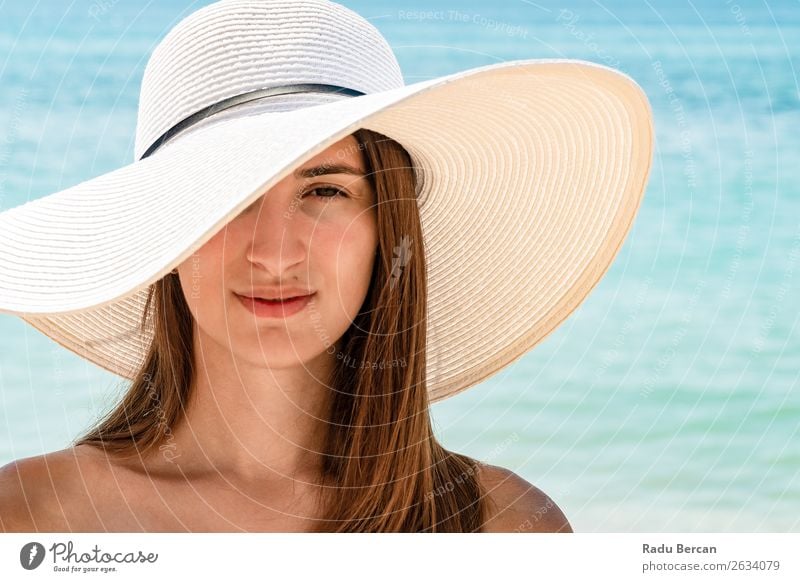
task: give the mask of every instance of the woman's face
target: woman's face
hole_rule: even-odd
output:
[[[183,292],[199,330],[201,342],[213,341],[231,351],[235,359],[273,368],[282,368],[305,363],[326,353],[335,354],[334,345],[349,327],[359,311],[367,294],[377,246],[377,233],[374,191],[366,177],[362,152],[354,136],[348,136],[300,166],[251,205],[178,267]],[[257,316],[239,296],[264,296],[270,288],[280,293],[282,287],[314,292],[304,309],[287,316],[273,317]],[[349,165],[356,173],[346,173]],[[285,297],[298,294],[282,292]]]

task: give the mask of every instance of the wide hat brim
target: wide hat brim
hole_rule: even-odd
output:
[[[493,375],[538,344],[575,310],[607,271],[631,228],[647,182],[653,151],[652,113],[644,91],[625,74],[601,65],[577,60],[540,59],[513,61],[477,68],[391,90],[292,111],[231,118],[188,133],[164,144],[154,155],[0,214],[0,311],[17,315],[64,347],[122,377],[133,378],[152,339],[152,327],[141,333],[141,316],[149,286],[187,258],[231,220],[296,167],[361,127],[376,131],[396,140],[410,152],[420,182],[418,198],[428,267],[427,384],[432,402],[451,396]]]

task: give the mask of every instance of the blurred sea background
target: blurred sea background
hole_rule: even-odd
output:
[[[578,532],[800,532],[800,263],[800,3],[789,1],[552,2],[548,1],[342,1],[380,29],[396,51],[407,84],[499,61],[534,58],[580,58],[616,67],[634,78],[647,92],[654,110],[657,144],[649,186],[634,227],[610,270],[579,309],[529,354],[481,384],[432,407],[436,430],[446,447],[515,471],[554,498]],[[103,0],[0,2],[0,211],[51,193],[132,162],[139,84],[150,52],[176,22],[208,2]],[[84,361],[11,315],[0,313],[0,464],[63,448],[121,395],[120,379]]]

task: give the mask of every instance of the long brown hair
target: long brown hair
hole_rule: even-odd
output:
[[[356,319],[340,340],[331,387],[330,415],[323,454],[323,477],[327,490],[322,518],[314,531],[346,532],[480,532],[485,516],[483,492],[478,479],[481,464],[470,457],[446,450],[433,436],[426,380],[426,267],[413,166],[408,152],[394,140],[372,130],[360,129],[353,133],[364,156],[368,177],[377,195],[378,247],[368,294]],[[142,366],[121,402],[74,444],[88,444],[116,454],[164,447],[171,428],[181,419],[192,388],[192,318],[177,275],[168,275],[151,286],[144,317],[151,311],[155,336]]]

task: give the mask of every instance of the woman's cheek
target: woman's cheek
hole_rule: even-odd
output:
[[[220,297],[220,287],[222,283],[222,260],[225,241],[224,228],[186,259],[179,269],[181,282],[186,300],[196,314],[201,317],[200,310],[206,305],[205,311],[208,311],[207,307],[212,304],[208,298]]]
[[[352,221],[350,226],[343,235],[341,242],[341,251],[339,255],[343,262],[341,266],[343,273],[339,275],[346,277],[351,287],[356,286],[350,292],[359,299],[359,307],[367,293],[375,258],[375,252],[377,244],[377,235],[374,219],[365,213],[356,220]]]

